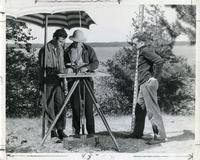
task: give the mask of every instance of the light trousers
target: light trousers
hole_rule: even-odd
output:
[[[159,132],[158,133],[159,136],[163,138],[166,138],[166,134],[160,109],[158,104],[157,93],[158,88],[159,84],[156,78],[155,80],[151,80],[149,83],[148,81],[144,83],[140,86],[140,88],[138,96],[137,102],[143,110],[146,109],[148,118],[150,121],[152,125],[152,126],[156,126]]]

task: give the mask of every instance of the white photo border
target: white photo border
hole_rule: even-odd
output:
[[[64,160],[73,159],[73,160],[80,159],[100,160],[105,159],[111,160],[118,159],[134,160],[143,159],[143,160],[150,159],[156,159],[157,160],[162,159],[175,160],[184,159],[186,160],[191,159],[200,160],[200,101],[200,44],[200,0],[158,0],[134,0],[134,2],[129,0],[122,0],[122,3],[126,1],[130,4],[138,5],[141,4],[160,4],[164,5],[165,4],[192,5],[196,5],[196,12],[197,14],[196,23],[196,79],[195,86],[196,84],[195,95],[195,139],[194,146],[195,144],[195,149],[194,153],[173,154],[161,153],[152,153],[154,154],[148,153],[143,154],[133,153],[6,153],[6,126],[5,103],[5,97],[6,75],[6,65],[5,67],[6,61],[5,55],[6,53],[5,44],[6,36],[5,38],[6,17],[6,13],[5,8],[6,4],[6,0],[0,0],[0,54],[0,96],[0,129],[1,127],[0,136],[0,160],[5,160],[3,159],[12,160],[24,159],[29,160],[36,160],[40,159],[45,160],[57,160],[66,159]],[[37,0],[38,2],[41,0]]]

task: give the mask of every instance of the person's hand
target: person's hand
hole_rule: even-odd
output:
[[[86,72],[88,70],[87,67],[82,67],[80,70],[80,72]]]
[[[149,77],[148,83],[150,83],[152,81],[158,80],[156,78],[152,77],[150,79]]]
[[[68,68],[64,68],[64,69],[63,73],[66,74],[70,71],[69,70]]]
[[[68,68],[67,73],[73,73],[74,72],[72,68]]]

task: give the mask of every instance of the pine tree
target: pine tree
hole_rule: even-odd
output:
[[[193,82],[188,81],[188,77],[191,77],[195,74],[191,67],[187,64],[185,59],[178,57],[173,54],[173,49],[175,42],[175,40],[179,34],[177,31],[175,24],[169,24],[165,17],[163,12],[160,6],[156,5],[151,6],[145,7],[145,10],[143,24],[143,28],[142,33],[139,28],[138,23],[138,17],[133,18],[133,29],[134,33],[130,39],[129,43],[130,47],[119,51],[112,60],[107,62],[108,72],[115,78],[111,78],[110,81],[105,82],[108,87],[113,91],[112,95],[117,102],[113,102],[113,108],[109,108],[115,112],[131,113],[133,93],[135,70],[136,50],[132,44],[132,40],[133,40],[136,34],[142,34],[146,37],[146,41],[150,46],[155,48],[156,53],[160,55],[164,60],[165,62],[159,86],[158,94],[159,98],[159,103],[162,110],[168,113],[172,113],[174,114],[179,113],[182,111],[186,111],[192,109],[186,104],[194,100],[194,94],[192,89],[191,92],[187,92],[187,87],[193,84]],[[121,104],[116,111],[116,104]],[[108,97],[106,100],[110,102]]]
[[[187,35],[190,40],[191,44],[195,44],[196,38],[196,6],[194,5],[168,5],[168,7],[174,8],[177,14],[177,18],[179,18],[176,20],[177,30],[179,30],[179,34],[183,33]]]

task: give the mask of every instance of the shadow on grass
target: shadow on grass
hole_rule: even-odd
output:
[[[121,131],[117,132],[113,132],[112,130],[112,134],[116,137],[114,138],[127,138],[127,136],[131,133],[129,132]],[[103,131],[101,132],[97,132],[96,135],[100,135],[109,136],[109,133],[107,131]]]
[[[147,140],[148,140],[153,137],[149,134],[148,134],[144,136],[148,138],[146,139],[135,139],[127,136],[131,133],[129,132],[123,131],[120,131],[116,132],[112,132],[117,142],[121,153],[134,153],[144,151],[149,149],[152,148],[161,146],[161,144],[157,144],[151,145],[146,144]],[[96,135],[99,139],[99,144],[97,145],[90,144],[86,145],[80,147],[76,147],[70,151],[75,152],[73,151],[77,152],[77,150],[81,149],[85,146],[85,152],[94,151],[92,152],[97,152],[102,151],[111,152],[116,151],[116,147],[113,142],[112,139],[107,131],[103,131],[101,132],[97,132]],[[29,146],[28,143],[21,144],[17,146],[12,146],[14,145],[11,141],[8,147],[7,145],[6,151],[11,153],[16,152],[24,153],[33,152],[40,152],[35,149],[35,147],[33,150],[33,146]],[[180,134],[175,136],[169,137],[167,142],[164,143],[167,143],[175,141],[185,141],[194,139],[194,132],[193,134],[191,130],[184,130],[181,132],[172,132],[175,133],[180,133]],[[58,148],[57,152],[61,152],[59,151],[63,147],[59,148]],[[52,144],[51,145],[49,152],[53,152],[51,150]],[[159,149],[158,147],[158,151],[159,153]]]
[[[145,143],[153,137],[149,134],[150,135],[145,135],[146,138],[144,139],[135,139],[127,136],[131,133],[129,132],[120,131],[118,132],[112,132],[114,136],[115,137],[121,152],[133,153],[142,151],[155,147],[161,146],[161,144],[157,144],[151,145]],[[102,131],[104,132],[99,132],[95,134],[98,136],[99,136],[100,142],[104,149],[102,150],[115,150],[116,148],[112,140],[107,131]],[[187,130],[183,130],[183,134],[175,136],[169,137],[167,142],[164,143],[166,143],[176,141],[183,141],[190,140],[194,139],[194,133],[191,132],[193,131]]]
[[[174,141],[178,141],[191,140],[195,138],[194,132],[193,134],[191,130],[183,130],[183,134],[171,137],[168,138],[168,142]]]

